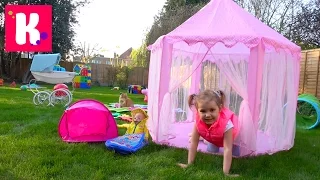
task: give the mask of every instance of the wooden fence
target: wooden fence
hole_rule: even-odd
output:
[[[90,64],[92,71],[91,75],[92,81],[93,84],[97,84],[103,86],[113,86],[117,85],[117,74],[121,71],[119,67],[114,67],[110,65],[102,64]],[[148,82],[148,69],[146,68],[140,67],[136,67],[131,69],[128,73],[127,85],[128,84],[134,84],[138,85],[147,86]],[[15,79],[19,81],[23,79],[23,77],[27,71],[29,71],[32,60],[28,59],[21,59],[17,64],[15,71],[12,71],[11,73]],[[80,64],[77,62],[69,62],[61,61],[59,65],[67,69],[65,70],[68,71],[73,71],[73,67],[77,64]]]
[[[90,64],[91,68],[91,74],[92,82],[98,84],[102,86],[112,86],[117,84],[117,75],[120,71],[120,67],[114,67],[110,65],[102,64]],[[140,67],[136,67],[131,69],[128,73],[128,77],[127,84],[134,84],[138,85],[147,86],[148,82],[148,69],[146,68]],[[67,71],[73,71],[73,67],[79,62],[60,62],[61,66],[66,68]]]
[[[300,93],[306,93],[314,95],[319,98],[320,98],[320,82],[319,84],[320,78],[319,79],[320,73],[320,49],[314,49],[312,50],[302,51],[301,55],[300,70],[300,81],[299,85]]]

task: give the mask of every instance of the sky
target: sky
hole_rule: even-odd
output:
[[[153,24],[154,16],[157,15],[162,8],[166,0],[92,0],[92,3],[80,9],[80,13],[78,16],[79,24],[76,28],[77,35],[75,39],[76,43],[83,42],[89,43],[93,47],[96,43],[106,51],[100,53],[108,57],[113,56],[113,52],[122,53],[131,47],[133,48],[137,48],[141,45],[147,31]]]

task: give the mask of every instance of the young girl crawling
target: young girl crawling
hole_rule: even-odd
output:
[[[221,91],[206,90],[197,95],[194,94],[189,96],[189,106],[190,108],[194,105],[196,109],[196,122],[192,132],[190,146],[188,156],[188,164],[183,164],[179,163],[178,165],[183,168],[187,167],[194,162],[200,137],[201,137],[208,142],[207,151],[216,153],[219,152],[219,147],[223,147],[224,150],[223,169],[224,174],[228,176],[240,176],[236,174],[231,175],[229,173],[232,162],[232,155],[239,156],[239,151],[238,147],[233,145],[234,138],[237,136],[238,129],[235,122],[237,119],[232,111],[225,107],[224,108],[225,94]]]

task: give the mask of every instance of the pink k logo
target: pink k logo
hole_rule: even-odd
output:
[[[52,52],[52,5],[7,5],[5,8],[5,48],[6,52],[14,52],[18,51],[31,52]]]

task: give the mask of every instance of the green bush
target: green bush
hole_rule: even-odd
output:
[[[126,67],[122,67],[118,69],[117,68],[116,82],[117,86],[118,86],[122,89],[128,88],[127,87],[128,83],[128,79],[130,70],[130,68],[129,68],[125,66]]]
[[[120,88],[125,88],[126,84],[126,82],[127,78],[125,73],[123,72],[119,72],[116,76],[117,83]]]

